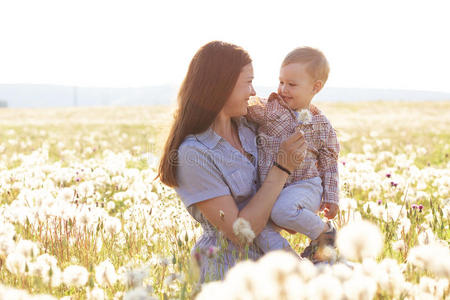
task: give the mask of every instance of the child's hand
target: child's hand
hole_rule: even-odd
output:
[[[338,205],[333,203],[327,203],[325,202],[321,204],[320,209],[322,211],[324,211],[325,215],[328,219],[333,219],[336,215],[339,209]]]
[[[251,106],[256,106],[254,105],[263,106],[265,105],[264,100],[257,96],[250,96],[248,101],[248,105]]]

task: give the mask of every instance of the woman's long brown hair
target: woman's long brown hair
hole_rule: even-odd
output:
[[[160,181],[168,186],[173,187],[177,186],[176,174],[178,162],[178,149],[181,144],[188,135],[201,133],[210,127],[230,96],[237,81],[239,75],[243,67],[252,62],[249,54],[242,48],[232,44],[219,41],[214,41],[205,45],[198,50],[191,61],[186,75],[178,93],[178,107],[175,113],[173,123],[167,140],[165,144],[164,151],[160,163],[157,177]]]

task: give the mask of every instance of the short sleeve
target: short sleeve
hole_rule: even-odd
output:
[[[178,185],[175,189],[181,199],[187,208],[196,203],[213,198],[226,195],[231,195],[230,189],[224,180],[221,172],[214,163],[212,158],[207,151],[196,147],[196,145],[189,144],[185,145],[181,145],[178,152],[177,181]]]

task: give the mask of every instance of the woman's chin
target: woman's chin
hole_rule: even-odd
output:
[[[232,118],[236,118],[241,117],[247,115],[247,107],[244,108],[240,111],[239,112],[237,111],[232,115],[231,116]]]
[[[242,108],[242,112],[241,116],[243,116],[247,115],[248,111],[248,105],[247,103],[243,109]]]

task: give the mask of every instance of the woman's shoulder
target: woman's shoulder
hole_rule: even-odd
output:
[[[210,159],[216,154],[214,150],[215,146],[219,143],[220,137],[210,128],[204,132],[197,134],[191,134],[186,137],[180,145],[178,149],[178,158],[181,162],[186,161],[192,161],[195,157],[197,161],[201,161],[205,159]]]
[[[191,153],[203,153],[207,151],[207,147],[202,142],[197,139],[195,135],[188,135],[183,141],[180,145],[178,149],[178,156],[182,158],[187,156]]]
[[[197,149],[199,151],[213,148],[218,142],[221,138],[210,128],[209,128],[203,132],[195,134],[191,134],[186,137],[180,145],[179,150]]]
[[[186,137],[182,142],[179,147],[179,151],[182,150],[190,149],[195,148],[201,148],[201,146],[193,134],[191,134],[187,136]]]

